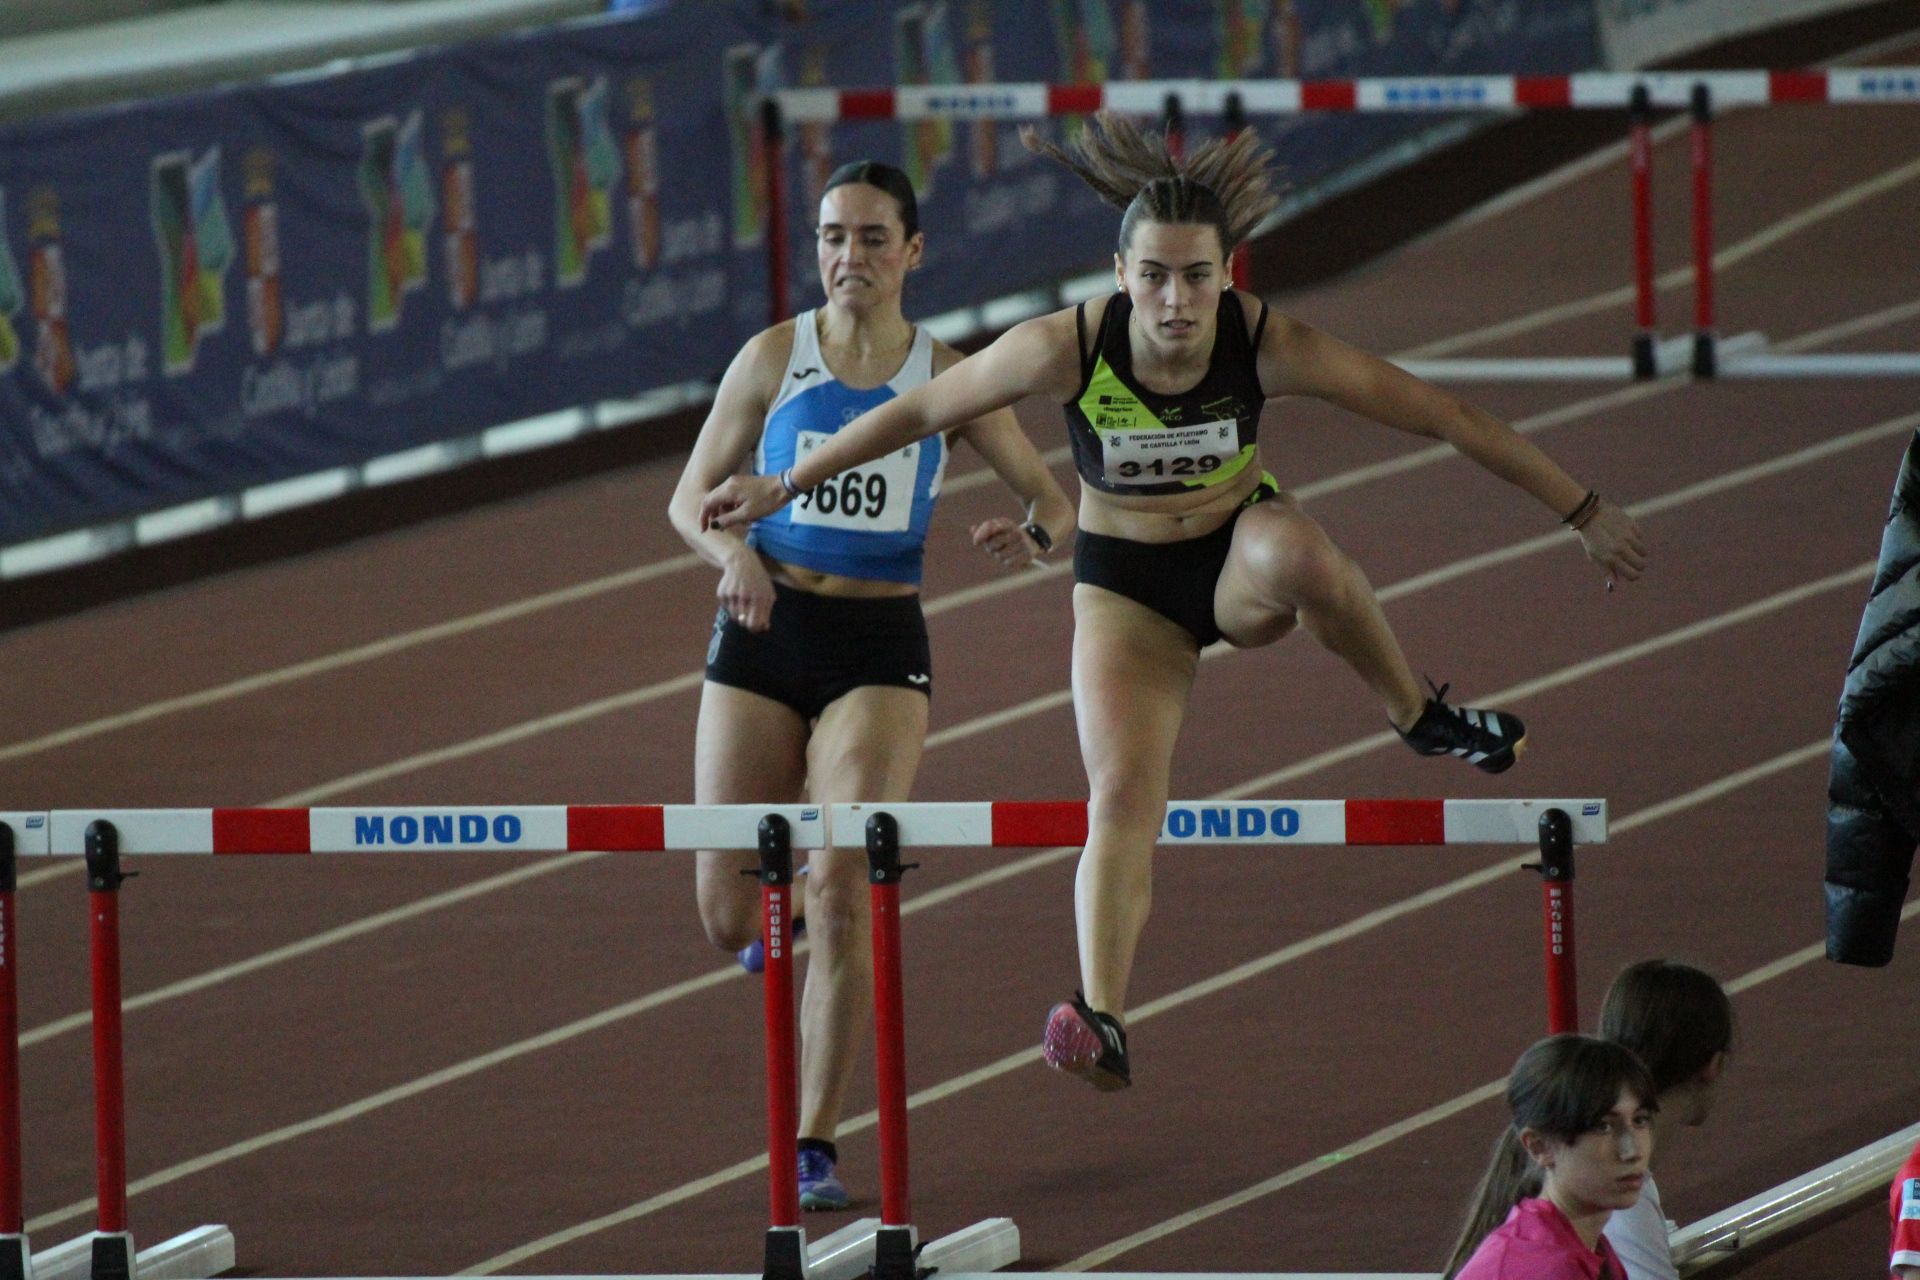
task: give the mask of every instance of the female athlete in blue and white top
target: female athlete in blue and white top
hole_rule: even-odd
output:
[[[820,208],[818,259],[826,304],[751,338],[728,368],[670,505],[672,522],[689,545],[720,572],[719,600],[696,733],[696,800],[701,803],[869,802],[906,799],[925,742],[932,677],[927,634],[918,596],[923,545],[952,442],[966,441],[1024,503],[1024,516],[986,520],[972,529],[973,542],[1008,567],[1024,567],[1072,534],[1073,507],[1008,409],[988,410],[847,470],[743,531],[702,528],[701,497],[750,461],[755,475],[783,475],[866,411],[928,382],[961,356],[905,319],[901,303],[905,277],[920,261],[924,243],[911,184],[897,168],[866,162],[846,165],[830,177]],[[812,856],[805,911],[813,949],[801,1011],[801,1197],[806,1209],[845,1208],[833,1141],[871,994],[864,850],[821,850]],[[699,913],[709,938],[724,949],[744,949],[759,935],[758,888],[742,871],[755,864],[750,852],[702,852],[697,859]]]

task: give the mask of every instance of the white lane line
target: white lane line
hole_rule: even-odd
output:
[[[165,717],[270,689],[598,596],[698,566],[700,557],[687,553],[373,642],[99,718],[0,747],[0,763]],[[1887,172],[1796,213],[1715,256],[1716,269],[1729,266],[1771,247],[1782,239],[1919,176],[1920,159]],[[1519,334],[1631,301],[1632,289],[1623,288],[1547,308],[1523,316],[1395,353],[1394,359],[1429,358]],[[1322,482],[1324,493],[1419,465],[1454,452],[1444,447],[1356,471]],[[994,475],[983,468],[949,482],[947,492],[959,492],[990,482]],[[1691,281],[1691,268],[1670,270],[1656,282],[1663,291]],[[1625,404],[1655,392],[1652,386],[1637,386],[1620,393]],[[1070,450],[1057,448],[1044,455],[1050,466],[1068,458]]]
[[[517,868],[355,920],[296,941],[133,996],[122,998],[123,1015],[164,1003],[380,930],[389,926],[607,855],[599,853],[579,853],[544,858]],[[85,1030],[91,1026],[91,1010],[64,1016],[21,1033],[17,1044],[23,1050],[70,1032]],[[85,865],[77,859],[72,864]]]
[[[626,1018],[742,976],[738,966],[728,965],[607,1010],[499,1048],[314,1117],[287,1125],[130,1181],[129,1196],[151,1190],[286,1141],[331,1128],[530,1053],[546,1050]],[[1719,616],[1657,637],[1488,696],[1508,702],[1702,636],[1784,609],[1823,591],[1868,579],[1874,566],[1867,564],[1783,591]],[[1241,981],[1504,875],[1521,863],[1509,855],[1479,871],[1383,908],[1228,972]],[[1057,847],[1020,860],[1017,870],[1005,867],[904,903],[902,913],[923,910],[984,886],[1076,855],[1076,848]],[[912,1096],[910,1106],[925,1105],[1038,1059],[1031,1048]],[[1374,734],[1281,772],[1293,777],[1390,744],[1394,734]],[[1130,1017],[1135,1022],[1218,989],[1222,979],[1215,977],[1138,1007]],[[38,1216],[25,1226],[30,1234],[91,1212],[97,1203],[90,1197]],[[687,1188],[717,1185],[711,1179],[737,1175],[725,1170],[642,1202],[658,1209],[700,1193]],[[601,1229],[644,1215],[636,1205],[609,1219],[596,1219]],[[842,1133],[857,1132],[877,1122],[875,1111],[842,1125]],[[1245,794],[1279,775],[1266,775],[1215,798]],[[729,1168],[751,1170],[764,1167],[764,1157]],[[533,1252],[543,1252],[566,1241],[555,1235]],[[1630,830],[1630,817],[1615,824],[1617,830]],[[532,1254],[516,1250],[515,1260]]]
[[[1119,1256],[1284,1189],[1503,1094],[1506,1080],[1502,1077],[1377,1130],[1336,1151],[1322,1154],[1262,1181],[1101,1246],[1056,1268],[1064,1272],[1080,1272],[1103,1266]],[[1822,739],[1629,817],[1614,828],[1620,832],[1717,798],[1745,785],[1823,757],[1831,751],[1831,740]],[[1738,995],[1824,956],[1824,943],[1817,943],[1789,953],[1725,984],[1730,995]],[[1920,913],[1920,899],[1903,907],[1902,920]]]
[[[695,566],[700,558],[687,554],[586,581],[323,656],[248,676],[187,694],[161,700],[0,747],[0,763],[173,715],[256,693],[384,657],[636,585]]]
[[[696,670],[673,679],[521,723],[493,733],[412,756],[317,785],[268,802],[268,807],[300,807],[361,787],[457,760],[697,688],[704,674]],[[1903,416],[1628,506],[1627,510],[1637,516],[1659,512],[1811,463],[1871,441],[1911,430],[1920,419],[1917,414]],[[1571,545],[1572,535],[1562,529],[1501,548],[1472,556],[1379,590],[1382,603],[1550,548]],[[948,743],[1064,704],[1071,692],[1059,691],[929,736],[928,747]],[[1064,562],[974,588],[975,592],[996,594],[1062,575],[1070,567]]]
[[[1783,218],[1735,245],[1716,253],[1712,262],[1717,272],[1769,249],[1785,239],[1920,177],[1920,158],[1891,169]],[[1408,358],[1432,358],[1447,355],[1630,303],[1634,297],[1634,288],[1630,285],[1538,309],[1526,314],[1428,343],[1403,354]],[[1665,291],[1692,283],[1692,265],[1664,272],[1655,279],[1656,288]]]
[[[1920,411],[1833,438],[1820,443],[1629,505],[1626,510],[1638,518],[1660,513],[1813,463],[1853,448],[1920,428]],[[1562,529],[1454,562],[1378,589],[1377,598],[1384,604],[1494,566],[1567,545],[1568,534]],[[927,749],[944,746],[1027,718],[1071,705],[1071,690],[1057,690],[976,719],[942,729],[928,736]],[[1222,641],[1202,651],[1202,659],[1214,659],[1240,652]]]
[[[427,913],[558,868],[543,862],[369,917],[128,999],[122,1008],[131,1011],[209,987]],[[1638,516],[1654,514],[1822,459],[1844,450],[1907,431],[1920,424],[1920,412],[1887,421],[1637,503],[1628,509]],[[1562,530],[1463,560],[1381,588],[1378,597],[1386,604],[1476,570],[1563,544],[1569,536]],[[925,746],[930,751],[1071,704],[1070,690],[1058,690],[931,733]],[[477,740],[429,753],[433,764],[471,754],[543,731],[558,717],[588,718],[578,708]],[[414,757],[268,803],[267,808],[298,805],[368,781],[372,775],[393,776],[426,757]],[[90,1025],[90,1014],[81,1011],[25,1032],[20,1041],[23,1048]],[[59,871],[77,872],[83,865],[76,858],[40,874],[42,880]],[[1350,745],[1310,759],[1330,764],[1356,745]],[[1222,643],[1202,652],[1209,660],[1237,651]],[[1298,774],[1283,769],[1258,781],[1269,786]],[[1385,735],[1376,735],[1358,749],[1371,751],[1374,743],[1391,740]],[[587,704],[597,714],[607,713],[603,703]],[[630,699],[658,686],[621,696]]]
[[[1526,859],[1509,855],[1475,871],[1137,1007],[1128,1015],[1129,1026],[1268,972],[1430,906],[1498,880],[1523,867]],[[463,1269],[458,1275],[489,1275],[594,1234],[643,1218],[729,1182],[765,1171],[767,1158],[763,1153],[632,1205],[548,1235]],[[1504,1091],[1503,1079],[1378,1131],[1341,1151],[1319,1158],[1228,1199],[1181,1216],[1158,1234],[1166,1234],[1275,1190],[1445,1118]],[[1619,834],[1706,803],[1811,759],[1827,746],[1825,741],[1781,755],[1619,820],[1612,829]],[[920,1108],[1040,1061],[1038,1049],[1024,1049],[910,1096],[908,1110]],[[1083,1270],[1159,1236],[1144,1232],[1064,1265],[1060,1270]],[[878,1111],[870,1111],[841,1126],[843,1135],[876,1126]],[[1078,850],[1053,850],[1048,855],[1052,859]]]
[[[0,763],[61,747],[158,719],[214,705],[380,659],[420,647],[648,583],[658,578],[700,567],[700,557],[688,552],[335,652],[94,719],[0,747]],[[984,468],[950,480],[944,487],[947,493],[962,492],[998,478]],[[1071,451],[1062,446],[1042,456],[1052,466],[1068,459]]]
[[[1789,353],[1801,352],[1843,341],[1876,329],[1893,326],[1920,316],[1920,300],[1893,306],[1814,331],[1775,345],[1772,350]]]

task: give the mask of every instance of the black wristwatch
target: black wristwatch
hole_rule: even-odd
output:
[[[1030,537],[1038,547],[1041,554],[1045,554],[1051,551],[1053,546],[1053,541],[1046,528],[1036,521],[1030,521],[1022,526],[1022,531]]]

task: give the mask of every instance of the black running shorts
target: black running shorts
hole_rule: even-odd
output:
[[[1214,616],[1214,590],[1228,557],[1237,520],[1246,509],[1278,493],[1277,483],[1268,475],[1222,526],[1200,537],[1168,543],[1150,543],[1080,531],[1074,549],[1074,581],[1104,588],[1148,607],[1186,629],[1202,648],[1223,638]]]
[[[919,594],[878,598],[850,598],[819,595],[776,583],[770,627],[764,632],[751,632],[734,621],[724,608],[717,613],[707,655],[706,680],[743,689],[783,702],[810,721],[845,693],[862,686],[899,686],[930,695],[932,678],[928,636]]]

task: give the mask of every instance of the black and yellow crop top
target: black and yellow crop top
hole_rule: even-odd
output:
[[[1132,311],[1131,300],[1122,292],[1109,299],[1092,350],[1088,349],[1083,302],[1077,312],[1082,375],[1080,392],[1063,406],[1077,468],[1083,483],[1104,492],[1148,495],[1174,493],[1221,484],[1241,473],[1255,458],[1258,423],[1265,399],[1259,380],[1256,353],[1268,314],[1264,302],[1251,336],[1238,296],[1230,290],[1221,293],[1213,351],[1205,375],[1190,391],[1165,396],[1140,386],[1133,377],[1128,321]]]

